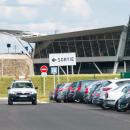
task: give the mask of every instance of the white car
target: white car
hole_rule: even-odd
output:
[[[14,80],[12,84],[8,89],[8,105],[13,105],[13,102],[32,102],[33,105],[36,105],[37,103],[37,93],[36,89],[38,88],[34,88],[34,87],[33,83],[29,80]]]
[[[112,80],[109,80],[110,84],[109,85],[104,87],[100,89],[100,95],[99,99],[101,103],[100,105],[102,106],[104,99],[105,101],[105,96],[107,92],[111,91],[119,87],[120,86],[121,86],[127,83],[130,83],[130,79],[116,79]]]
[[[124,95],[127,89],[130,85],[130,83],[125,83],[127,84],[122,85],[115,89],[110,91],[105,94],[105,100],[104,98],[103,108],[108,108],[106,107],[110,108],[113,107],[111,108],[116,108],[118,104],[118,100]]]

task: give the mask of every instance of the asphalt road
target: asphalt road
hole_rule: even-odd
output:
[[[57,104],[58,103],[43,104],[39,104],[35,106],[28,104],[16,104],[12,106],[8,106],[6,101],[0,101],[0,130],[130,130],[130,111],[129,111],[125,113],[120,113],[110,110],[106,111],[99,108],[91,105],[79,104],[65,104],[61,103]]]

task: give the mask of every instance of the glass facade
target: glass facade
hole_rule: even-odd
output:
[[[35,53],[34,58],[48,58],[50,53],[61,53],[76,52],[76,56],[79,57],[91,57],[108,56],[116,56],[119,43],[120,36],[121,32],[118,31],[118,32],[105,33],[101,34],[90,35],[82,36],[83,35],[76,37],[66,38],[58,39],[50,41],[46,41],[39,43],[36,44]],[[130,48],[127,48],[126,53],[126,55],[128,51],[130,54]],[[130,39],[128,43],[127,42],[128,46],[130,43]]]
[[[130,19],[129,21],[127,31],[127,36],[126,45],[125,52],[125,56],[130,56]]]

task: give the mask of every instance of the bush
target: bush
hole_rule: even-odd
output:
[[[69,82],[73,82],[79,80],[95,79],[109,79],[120,78],[120,74],[82,74],[78,75],[68,75],[68,82],[67,80],[67,76],[65,75],[63,75],[59,76],[59,81],[58,78],[58,76],[55,77],[56,81],[56,84],[58,84],[58,81],[61,83]],[[13,77],[0,77],[0,97],[5,96],[7,96],[7,88],[10,86],[13,79]],[[38,95],[39,97],[43,97],[43,94],[44,90],[43,88],[44,84],[43,86],[44,82],[44,78],[40,76],[32,76],[31,79],[35,87],[38,87]],[[48,75],[50,76],[45,77],[45,83],[46,97],[48,97],[50,90],[51,92],[54,88],[54,80],[53,75]]]
[[[7,96],[7,89],[10,85],[13,79],[12,77],[0,77],[0,97],[4,97]]]

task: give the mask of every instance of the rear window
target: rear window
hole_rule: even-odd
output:
[[[111,84],[113,82],[109,81],[105,81],[101,83],[96,90],[97,91],[101,91],[99,90],[103,87],[105,87]]]
[[[73,82],[72,85],[73,88],[76,88],[77,84],[77,82]]]
[[[126,80],[128,81],[120,81],[116,83],[117,85],[117,86],[121,87],[123,85],[127,83],[130,83],[130,80]]]
[[[90,80],[86,81],[82,81],[82,87],[85,88],[87,87],[94,82],[96,81],[94,80]]]
[[[113,82],[107,81],[105,81],[101,83],[102,85],[102,87],[104,87],[109,85]]]

